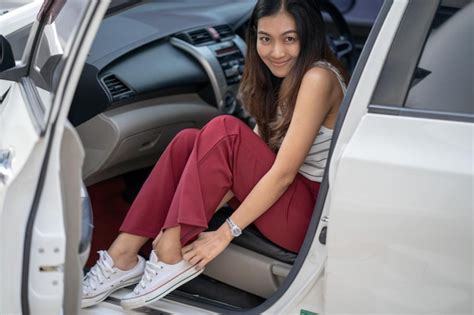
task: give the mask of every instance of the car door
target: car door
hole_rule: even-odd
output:
[[[387,29],[392,28],[395,32],[386,39],[388,50],[375,46],[358,84],[338,140],[330,167],[330,188],[331,198],[328,208],[329,219],[327,245],[328,252],[325,289],[326,314],[354,313],[377,314],[387,313],[400,314],[471,314],[473,285],[472,275],[473,257],[472,239],[473,189],[474,176],[473,172],[474,98],[472,91],[472,32],[474,17],[474,5],[471,1],[460,5],[442,1],[394,1],[390,14],[398,12],[398,23],[383,25]]]
[[[67,121],[67,114],[78,79],[93,38],[108,5],[108,1],[96,0],[46,0],[36,15],[23,54],[15,56],[14,66],[0,72],[0,85],[3,89],[0,101],[0,249],[2,253],[0,260],[0,314],[55,314],[77,309],[80,281],[70,281],[67,271],[78,264],[69,263],[68,260],[78,260],[65,255],[72,240],[77,242],[80,223],[78,213],[80,209],[80,172],[83,155],[82,148],[77,136]],[[80,268],[70,272],[76,279],[80,277]],[[5,44],[3,52],[8,51]],[[77,253],[76,247],[71,249]]]

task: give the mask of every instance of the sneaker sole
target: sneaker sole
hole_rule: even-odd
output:
[[[129,310],[138,308],[154,302],[158,300],[172,291],[178,287],[193,279],[202,273],[204,269],[196,270],[194,268],[190,268],[190,270],[178,276],[175,281],[171,281],[164,285],[149,293],[139,297],[131,299],[121,300],[121,305],[123,309]]]
[[[103,301],[108,297],[114,292],[122,288],[132,285],[137,284],[141,279],[142,275],[140,275],[136,277],[128,280],[116,286],[115,286],[109,290],[104,292],[105,293],[86,299],[82,299],[81,304],[81,308],[85,308],[93,306]]]

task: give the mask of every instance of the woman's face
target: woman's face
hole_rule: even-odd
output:
[[[262,60],[270,70],[275,77],[284,78],[288,74],[296,62],[300,52],[300,41],[296,29],[296,24],[293,17],[286,12],[279,12],[278,14],[261,18],[258,20],[257,29],[257,50],[258,54]]]

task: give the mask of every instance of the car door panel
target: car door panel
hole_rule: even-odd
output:
[[[472,271],[471,240],[473,175],[472,158],[472,146],[474,129],[472,124],[386,115],[367,114],[360,122],[352,138],[343,151],[332,186],[331,219],[328,232],[327,293],[327,313],[332,314],[346,311],[372,313],[468,312],[470,306],[470,280],[462,276]]]
[[[77,225],[82,219],[83,214],[79,211],[71,211],[77,209],[81,203],[81,196],[76,193],[81,190],[82,176],[82,166],[85,154],[79,137],[76,131],[69,122],[65,126],[60,148],[60,183],[63,188],[62,193],[64,208],[64,222],[67,233],[64,272],[64,286],[68,288],[64,295],[64,314],[70,314],[75,313],[80,307],[80,299],[82,292],[82,271],[83,263],[78,256],[78,245],[81,239],[81,225]],[[85,250],[83,254],[87,257],[88,250]]]
[[[80,229],[81,220],[72,220],[69,216],[80,217],[80,190],[79,179],[83,155],[79,154],[72,159],[66,160],[70,152],[84,152],[80,141],[74,141],[64,144],[63,140],[68,110],[89,48],[91,44],[101,19],[108,5],[108,1],[90,1],[87,6],[78,1],[71,3],[70,14],[75,4],[77,10],[81,8],[83,15],[79,24],[75,26],[77,30],[64,48],[64,54],[62,58],[63,64],[59,66],[63,74],[50,87],[57,88],[53,105],[50,111],[49,118],[54,135],[51,139],[51,148],[41,198],[39,205],[34,230],[40,230],[42,226],[50,235],[56,233],[56,247],[51,248],[57,257],[50,257],[48,270],[53,274],[42,276],[50,277],[57,272],[64,279],[64,266],[70,272],[62,283],[69,283],[69,290],[62,290],[66,304],[63,303],[63,294],[59,299],[60,303],[53,308],[51,303],[44,303],[44,299],[39,295],[34,296],[31,289],[35,284],[43,290],[48,290],[42,279],[33,277],[29,279],[30,304],[31,308],[41,312],[48,313],[59,310],[63,307],[71,311],[77,311],[79,306],[78,299],[81,284],[79,270],[71,270],[74,266],[78,266],[78,246],[71,244],[76,238],[71,235],[66,236],[67,232],[76,233]],[[34,248],[32,245],[31,252],[30,268],[40,274],[34,266],[39,264],[42,258],[34,255]],[[33,234],[33,246],[36,242],[50,245],[52,241],[43,237],[43,233]],[[62,30],[52,27],[54,37],[50,33],[46,34],[52,43],[58,41],[57,34]],[[69,252],[76,250],[76,255],[65,255],[68,250],[66,246],[67,242],[72,247]],[[57,226],[54,230],[46,222],[57,221]],[[61,149],[61,144],[69,147],[67,153]],[[64,225],[64,217],[66,213],[67,225]],[[70,139],[70,132],[66,132],[66,137]],[[53,280],[52,286],[60,285]],[[72,167],[75,169],[69,170],[65,167]],[[52,200],[56,207],[51,207]],[[63,174],[72,174],[67,177]],[[67,55],[68,59],[63,57]]]
[[[76,312],[78,308],[80,269],[76,270],[75,287],[65,291],[64,282],[64,269],[66,258],[67,229],[74,223],[80,228],[81,221],[69,220],[65,227],[64,212],[69,211],[80,213],[80,186],[73,183],[78,181],[78,176],[62,176],[79,172],[83,156],[79,154],[70,161],[66,159],[70,152],[83,152],[79,141],[67,142],[68,152],[61,151],[61,147],[68,111],[81,70],[97,28],[108,5],[108,1],[53,1],[52,6],[58,16],[48,16],[46,27],[33,26],[32,32],[39,31],[31,36],[26,46],[35,49],[33,61],[29,76],[20,78],[15,82],[3,82],[2,86],[10,85],[10,91],[0,106],[0,148],[14,152],[4,183],[0,183],[0,216],[1,232],[0,249],[8,255],[2,255],[0,260],[1,284],[0,313],[47,314],[61,313],[63,308],[63,296],[73,293],[75,303],[70,303],[71,299],[65,299],[69,304],[65,309]],[[42,68],[47,67],[48,57],[44,63],[40,59],[53,52],[62,52],[60,62],[55,64],[48,81]],[[47,38],[42,45],[35,46],[31,42],[36,38]],[[63,166],[78,168],[74,171],[61,170]],[[57,27],[58,20],[63,22],[62,27]],[[69,23],[69,28],[64,28],[64,23]],[[69,259],[78,259],[77,255]]]
[[[16,83],[12,83],[11,88],[7,97],[2,105],[0,117],[0,150],[10,150],[10,163],[0,170],[2,178],[0,182],[0,247],[3,253],[8,253],[8,255],[0,255],[0,270],[2,277],[0,284],[2,295],[0,314],[19,313],[21,284],[23,248],[26,224],[33,199],[44,153],[44,146],[41,142],[38,132],[34,124],[21,86]]]

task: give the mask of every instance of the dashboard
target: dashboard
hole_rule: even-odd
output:
[[[83,170],[84,182],[89,185],[133,171],[152,167],[177,133],[186,128],[200,128],[213,118],[221,114],[232,114],[252,125],[252,120],[237,102],[237,94],[245,63],[246,45],[243,38],[256,0],[112,0],[109,10],[102,22],[88,56],[69,113],[69,121],[75,126],[86,152]],[[336,40],[343,42],[341,34],[349,37],[342,27]],[[358,1],[349,13],[359,8],[365,1]],[[349,47],[355,46],[349,41]]]
[[[219,108],[224,113],[230,113],[235,110],[236,105],[235,96],[244,66],[245,44],[241,36],[244,32],[245,23],[249,18],[256,0],[206,0],[200,1],[187,0],[183,1],[145,1],[115,12],[105,17],[102,23],[87,59],[70,111],[69,118],[73,125],[77,126],[100,113],[115,107],[157,96],[167,96],[188,93],[196,93],[208,103]]]

